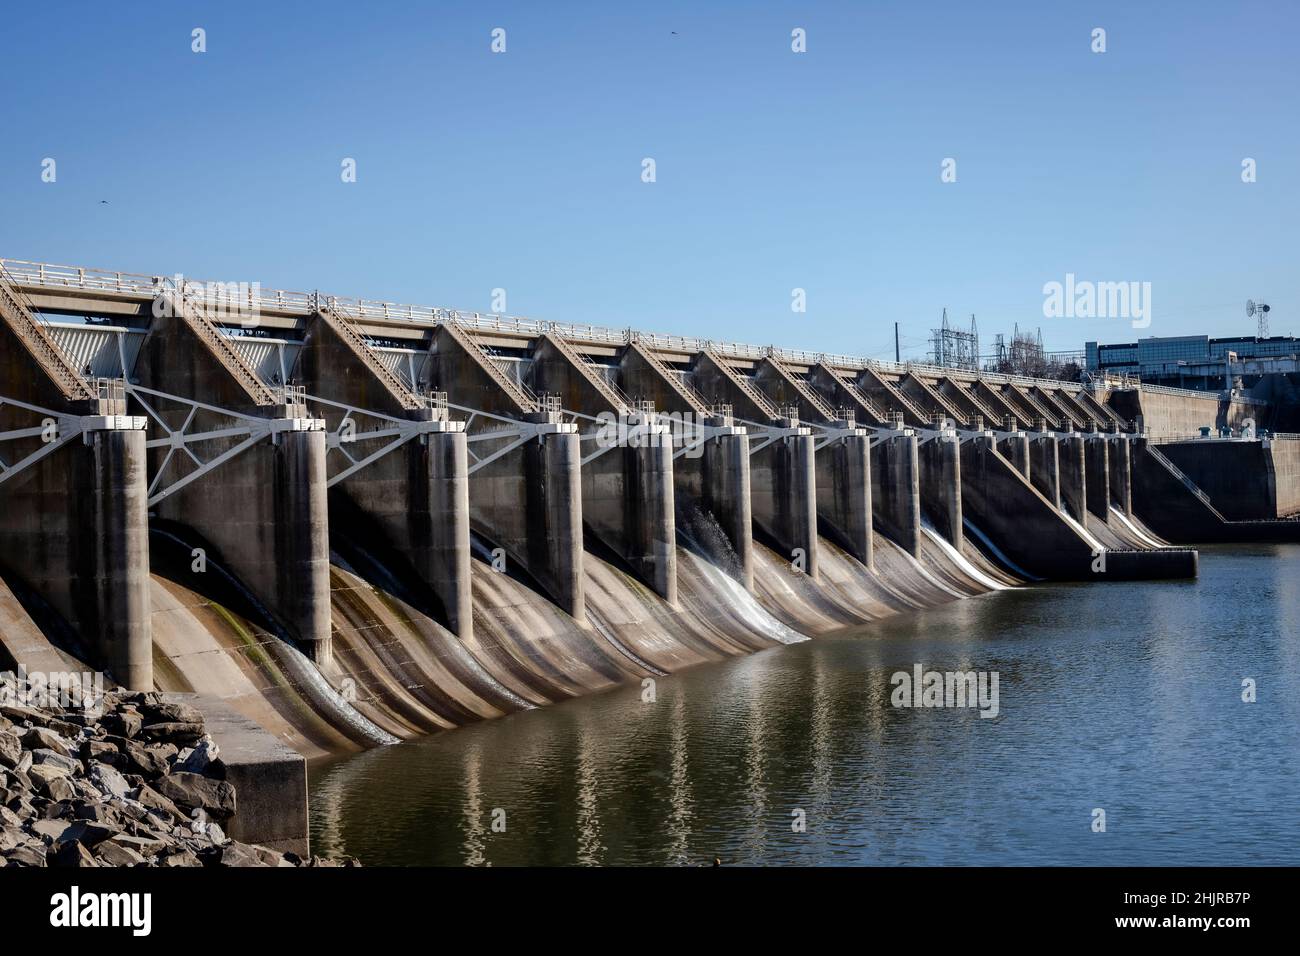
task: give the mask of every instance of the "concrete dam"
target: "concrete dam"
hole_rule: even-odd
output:
[[[1293,437],[1253,437],[1278,411],[1259,399],[1141,388],[1118,391],[1060,382],[293,292],[1,260],[0,307],[0,665],[47,671],[101,669],[123,686],[212,696],[308,758],[414,737],[953,600],[1042,580],[1093,583],[1196,576],[1198,542],[1300,540]],[[1203,426],[1233,430],[1233,438],[1194,438]]]

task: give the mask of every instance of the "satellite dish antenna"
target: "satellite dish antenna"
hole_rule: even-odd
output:
[[[1246,306],[1246,313],[1248,317],[1257,316],[1257,338],[1264,339],[1269,337],[1268,313],[1272,310],[1269,305],[1262,302],[1258,303],[1252,299],[1248,299]]]

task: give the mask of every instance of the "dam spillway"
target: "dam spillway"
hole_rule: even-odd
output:
[[[273,290],[213,291],[213,283],[3,260],[0,290],[0,634],[5,656],[33,670],[73,661],[104,670],[121,685],[217,696],[309,757],[416,736],[1004,587],[1045,580],[1095,582],[1196,576],[1198,541],[1300,539],[1290,437],[1205,443],[1183,452],[1189,422],[1266,422],[1267,404],[1142,388],[1124,391],[1060,382]],[[1266,472],[1249,480],[1252,505],[1219,506],[1242,466]]]

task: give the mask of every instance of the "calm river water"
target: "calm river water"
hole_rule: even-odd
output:
[[[310,772],[313,851],[352,854],[368,865],[711,864],[715,857],[727,864],[1291,864],[1300,840],[1300,546],[1202,548],[1199,581],[1040,587],[998,593],[659,679],[653,704],[637,686],[312,766]],[[999,715],[983,720],[974,709],[900,709],[890,705],[890,676],[920,663],[928,670],[998,672]],[[1257,703],[1242,702],[1243,677],[1257,682]],[[1093,832],[1094,809],[1104,809],[1106,832]],[[497,810],[504,812],[505,832],[492,829]],[[796,809],[803,811],[807,829],[796,833]]]

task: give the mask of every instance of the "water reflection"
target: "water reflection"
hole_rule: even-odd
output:
[[[1300,702],[1299,602],[1291,585],[1300,573],[1300,547],[1203,551],[1200,581],[1050,587],[988,595],[862,629],[660,679],[652,703],[638,686],[312,767],[313,840],[319,852],[347,852],[375,864],[710,864],[716,856],[730,863],[1289,863],[1300,832],[1294,797],[1300,769],[1294,730]],[[889,705],[890,675],[919,663],[930,669],[999,672],[1000,716],[981,720],[976,710],[896,709]],[[1242,704],[1239,685],[1245,675],[1259,682],[1259,703]],[[1108,831],[1094,835],[1089,826],[1093,807],[1107,808]],[[806,833],[790,827],[795,807],[807,811]],[[492,830],[492,810],[506,810],[506,832]]]

